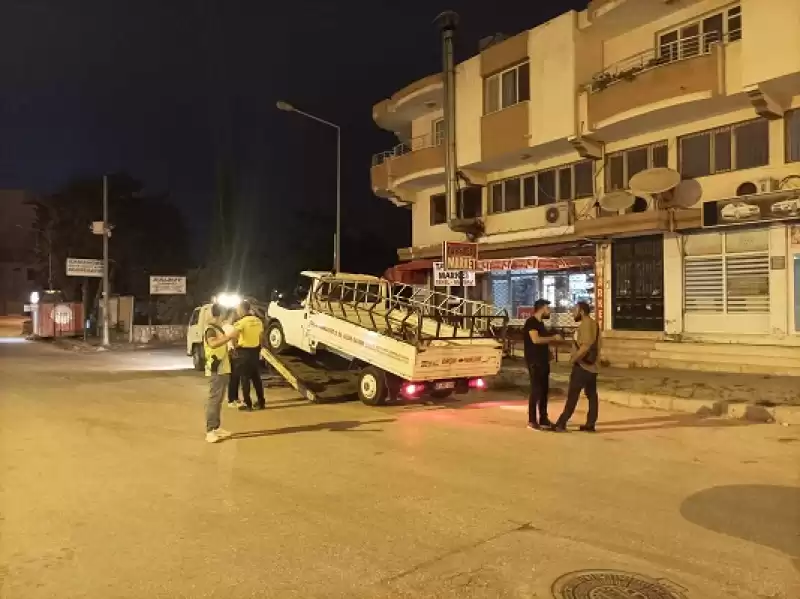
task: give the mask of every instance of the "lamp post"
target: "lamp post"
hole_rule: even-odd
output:
[[[335,129],[337,134],[337,180],[336,203],[336,224],[334,250],[334,268],[335,272],[340,272],[341,262],[341,130],[339,126],[331,122],[298,109],[292,105],[284,101],[278,101],[275,106],[280,110],[288,112],[294,112]]]

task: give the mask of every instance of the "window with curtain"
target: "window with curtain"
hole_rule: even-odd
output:
[[[765,118],[753,120],[696,133],[679,138],[679,169],[682,175],[689,177],[699,177],[736,170],[765,166],[769,164],[769,123]]]

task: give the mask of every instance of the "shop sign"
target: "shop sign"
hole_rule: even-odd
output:
[[[582,267],[591,267],[594,263],[594,258],[586,256],[573,256],[571,257],[558,258],[548,257],[533,257],[509,259],[498,259],[482,260],[478,261],[478,272],[518,270],[559,270]]]
[[[714,200],[704,203],[702,227],[711,227],[750,224],[755,222],[797,219],[800,215],[800,198],[791,198],[786,199],[786,195],[766,194],[757,194],[722,200]],[[713,204],[713,212],[706,209],[707,204]],[[710,213],[712,218],[705,218]]]
[[[451,242],[445,241],[443,244],[443,262],[446,270],[453,270],[474,271],[478,269],[478,244],[471,242]]]
[[[517,311],[517,319],[527,320],[529,318],[534,315],[535,308],[532,306],[518,306]]]
[[[604,298],[605,282],[604,280],[605,260],[597,260],[595,267],[595,285],[594,289],[595,295],[595,303],[594,307],[595,311],[595,319],[601,331],[604,329]]]
[[[460,286],[471,287],[476,286],[476,277],[474,271],[445,270],[442,262],[434,262],[433,267],[434,287]],[[463,275],[463,283],[462,280],[462,273]]]
[[[186,295],[186,276],[150,276],[150,295]]]
[[[103,277],[103,261],[98,259],[67,258],[66,267],[66,276],[92,277]]]

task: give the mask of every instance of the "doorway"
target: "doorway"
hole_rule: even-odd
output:
[[[612,245],[612,272],[613,328],[619,330],[644,331],[664,331],[663,254],[663,240],[661,235],[615,240]]]

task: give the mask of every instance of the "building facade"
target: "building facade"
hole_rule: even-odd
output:
[[[399,249],[400,267],[416,279],[431,282],[443,240],[465,240],[465,232],[479,244],[485,270],[471,293],[503,306],[521,318],[535,297],[546,296],[560,306],[590,295],[609,340],[620,339],[625,348],[617,357],[611,343],[607,353],[613,363],[800,374],[800,123],[800,4],[794,0],[593,0],[585,11],[567,13],[516,36],[494,41],[456,67],[455,142],[460,185],[457,207],[448,207],[444,194],[443,82],[439,73],[412,83],[372,108],[377,125],[398,135],[398,145],[372,158],[371,179],[374,193],[412,211],[412,247]],[[667,167],[700,184],[703,196],[691,205],[670,209],[657,197],[637,197],[632,207],[619,211],[604,210],[600,204],[606,193],[626,189],[633,175],[654,167]],[[529,267],[541,257],[560,259],[546,269]],[[630,359],[633,343],[642,351]]]

